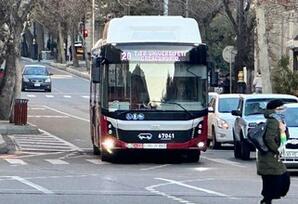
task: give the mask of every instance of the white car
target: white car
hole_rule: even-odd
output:
[[[219,94],[216,92],[209,92],[208,95],[208,105],[210,103],[211,99],[217,96]]]
[[[287,167],[293,167],[297,168],[298,166],[298,103],[293,103],[291,104],[287,104],[285,105],[286,109],[285,113],[285,118],[286,124],[288,129],[289,137],[286,144],[286,148],[282,158],[283,162],[285,163]]]
[[[233,143],[233,139],[232,128],[236,117],[231,114],[231,111],[235,109],[239,102],[240,94],[217,94],[212,97],[208,109],[208,138],[209,144],[211,141],[211,147],[215,149],[219,148],[222,143]]]

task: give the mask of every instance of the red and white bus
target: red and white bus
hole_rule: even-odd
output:
[[[202,43],[198,25],[194,19],[174,16],[124,16],[126,17],[112,19],[105,31],[105,39],[101,39],[92,50],[92,55],[90,112],[91,130],[91,137],[95,154],[101,154],[102,160],[111,160],[119,152],[129,150],[157,150],[179,152],[186,154],[189,160],[198,161],[200,157],[200,151],[207,149],[207,117],[208,113],[207,104],[207,80],[206,45]]]

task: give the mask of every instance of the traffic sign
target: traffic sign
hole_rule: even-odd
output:
[[[223,58],[226,62],[230,63],[234,62],[235,57],[237,53],[237,50],[233,47],[235,46],[226,46],[223,51],[222,54]]]

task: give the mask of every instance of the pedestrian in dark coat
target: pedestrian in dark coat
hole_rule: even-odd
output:
[[[268,103],[264,115],[267,120],[267,128],[266,132],[264,136],[264,141],[267,146],[269,151],[265,153],[258,152],[257,157],[257,173],[262,176],[263,187],[261,195],[262,194],[264,198],[261,200],[261,204],[271,204],[272,199],[279,199],[287,194],[290,184],[290,178],[286,167],[280,159],[280,154],[279,150],[280,144],[280,136],[282,129],[283,124],[280,124],[281,122],[277,120],[275,116],[274,116],[283,105],[283,101],[276,99],[278,100],[273,100]]]

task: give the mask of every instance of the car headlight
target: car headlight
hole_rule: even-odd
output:
[[[23,77],[23,81],[25,82],[29,82],[29,79],[25,77]]]
[[[51,82],[51,80],[52,79],[48,78],[44,81],[47,82]]]
[[[219,128],[228,129],[229,127],[228,123],[224,120],[219,118],[217,120],[217,124]]]

